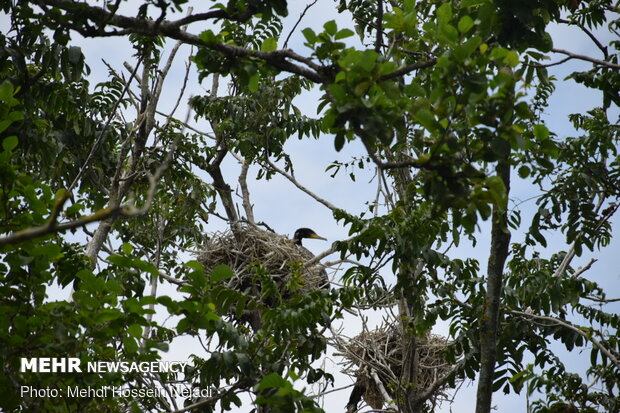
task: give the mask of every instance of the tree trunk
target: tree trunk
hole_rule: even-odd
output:
[[[507,204],[500,207],[496,205],[493,209],[492,220],[491,246],[488,267],[487,287],[483,315],[480,321],[480,361],[481,365],[477,393],[476,413],[489,413],[491,408],[494,372],[497,355],[497,335],[498,331],[500,299],[503,281],[503,270],[508,254],[510,239],[510,233],[507,227]],[[508,195],[510,184],[510,166],[507,158],[498,162],[496,169],[497,174],[502,179]]]

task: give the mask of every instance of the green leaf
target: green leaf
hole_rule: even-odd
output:
[[[118,266],[123,267],[130,268],[132,265],[132,260],[128,257],[127,257],[120,255],[115,254],[108,257],[108,260],[112,263]]]
[[[437,129],[438,125],[432,112],[427,109],[423,108],[416,112],[414,117],[416,121],[425,128],[430,131]]]
[[[466,15],[461,18],[458,23],[458,29],[461,33],[465,34],[466,33],[474,26],[474,22],[472,18],[470,16]]]
[[[65,210],[65,215],[68,217],[73,217],[77,216],[80,211],[84,209],[84,205],[80,203],[74,203]]]
[[[519,57],[518,53],[512,50],[510,51],[509,51],[504,59],[504,62],[512,67],[516,67],[519,63]]]
[[[530,175],[531,171],[529,167],[525,165],[523,165],[518,169],[518,173],[520,177],[525,179],[526,178]]]
[[[488,2],[490,0],[463,0],[461,3],[460,7],[462,8],[479,6],[480,5]]]
[[[259,73],[254,73],[250,78],[248,82],[248,88],[251,93],[256,93],[259,89],[260,76]]]
[[[306,28],[302,30],[302,34],[303,34],[307,42],[312,45],[312,44],[316,43],[317,37],[316,33],[310,28]]]
[[[367,50],[362,53],[358,61],[360,65],[366,72],[370,72],[374,68],[376,63],[379,56],[375,51],[371,50]]]
[[[323,26],[326,33],[332,36],[335,36],[337,32],[337,25],[335,21],[333,20],[331,20],[327,22]]]
[[[101,309],[96,315],[94,319],[94,322],[98,324],[106,323],[117,319],[121,317],[121,312],[115,309]]]
[[[184,266],[192,269],[202,271],[204,270],[204,266],[199,262],[195,260],[193,260],[185,263],[184,262]]]
[[[499,136],[495,136],[491,141],[490,145],[493,153],[499,157],[505,157],[510,153],[511,147],[508,141]]]
[[[545,125],[541,124],[536,124],[538,125],[534,125],[533,130],[534,135],[539,142],[547,140],[549,137],[549,131],[547,127]]]
[[[130,255],[132,252],[134,248],[131,244],[127,243],[123,243],[121,247],[121,251],[126,255]]]
[[[142,328],[140,325],[136,324],[131,324],[133,325],[130,325],[127,331],[128,334],[136,338],[141,338],[142,336]]]
[[[212,270],[211,277],[213,281],[218,281],[227,279],[231,278],[235,275],[232,269],[228,265],[224,264],[219,264],[221,265],[218,265]]]
[[[125,352],[130,354],[135,353],[138,351],[139,347],[136,341],[133,337],[125,337],[123,340],[124,348]]]
[[[450,24],[444,23],[445,24],[440,24],[439,27],[440,32],[448,42],[453,43],[457,42],[458,38],[458,32],[456,28]]]
[[[17,121],[25,119],[24,118],[23,112],[13,111],[9,113],[8,113],[3,121],[0,122],[0,132],[3,132],[9,126],[13,123]]]
[[[492,58],[497,60],[504,59],[508,53],[509,51],[506,49],[502,47],[494,47],[491,52],[491,56]]]
[[[268,52],[273,51],[277,49],[277,39],[271,37],[264,40],[261,46],[261,51],[266,52]]]
[[[336,101],[343,100],[347,99],[347,92],[343,85],[333,83],[328,86],[329,90],[333,97]]]
[[[179,334],[181,334],[185,332],[190,326],[190,320],[187,318],[182,318],[178,323],[176,329]]]
[[[17,136],[9,136],[3,140],[2,145],[3,149],[8,152],[12,151],[18,144],[18,140]],[[0,132],[2,132],[1,129]]]
[[[450,4],[451,3],[443,3],[437,10],[437,16],[439,21],[444,23],[450,21],[453,15],[452,8]]]
[[[12,83],[8,81],[4,81],[4,82],[0,84],[0,102],[6,102],[11,108],[19,103],[14,97],[15,91]]]
[[[354,35],[355,34],[352,30],[348,29],[345,28],[338,31],[335,36],[335,40],[338,40],[350,37]]]
[[[220,38],[214,34],[212,30],[207,30],[200,33],[199,37],[204,43],[208,44],[212,44],[220,42]]]
[[[495,204],[501,207],[505,206],[507,199],[507,195],[505,186],[502,180],[499,176],[492,176],[485,179],[485,183],[493,199]]]
[[[256,388],[257,392],[258,391],[270,388],[281,388],[286,386],[287,382],[286,380],[276,373],[271,373],[264,377],[259,383]]]
[[[337,134],[336,134],[334,142],[335,150],[339,152],[343,147],[345,142],[344,134],[343,133],[339,133]]]
[[[478,47],[482,40],[479,36],[477,36],[467,40],[466,42],[458,46],[454,50],[454,54],[457,59],[462,62],[466,60]]]

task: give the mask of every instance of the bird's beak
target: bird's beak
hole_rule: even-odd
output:
[[[309,238],[315,239],[326,240],[327,242],[327,239],[318,235],[319,234],[314,233],[310,235]]]

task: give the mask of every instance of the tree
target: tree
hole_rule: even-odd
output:
[[[321,411],[314,396],[300,387],[334,378],[315,363],[327,352],[326,330],[347,308],[396,306],[403,344],[401,376],[389,384],[392,406],[400,412],[433,411],[432,396],[440,386],[454,386],[459,378],[478,378],[476,413],[490,412],[494,391],[541,392],[532,407],[536,413],[576,407],[584,411],[620,411],[618,321],[606,292],[589,276],[592,262],[576,270],[571,265],[576,256],[593,256],[612,241],[611,223],[619,204],[618,126],[612,119],[619,104],[618,42],[596,31],[604,26],[616,37],[618,5],[610,0],[572,1],[339,1],[339,12],[351,15],[352,27],[339,27],[334,20],[324,21],[321,32],[303,28],[304,47],[289,49],[282,22],[287,13],[286,1],[216,3],[206,12],[195,12],[181,0],[142,1],[135,15],[125,12],[125,3],[42,0],[31,2],[0,2],[12,28],[1,36],[0,137],[2,141],[1,273],[2,387],[10,390],[2,403],[7,412],[21,408],[47,411],[229,409],[251,401],[260,411]],[[264,180],[280,174],[333,212],[334,219],[347,227],[351,238],[337,242],[324,254],[339,253],[339,262],[351,265],[340,275],[345,286],[327,291],[279,290],[264,265],[252,269],[257,295],[235,289],[225,282],[237,275],[226,265],[208,271],[196,260],[179,264],[179,251],[202,245],[210,217],[223,217],[236,237],[244,224],[258,228],[247,183],[250,167]],[[188,388],[209,389],[209,396],[189,397],[183,407],[172,396],[53,400],[20,394],[21,386],[50,387],[117,385],[127,389],[171,388],[178,376],[129,374],[45,375],[20,372],[19,358],[69,354],[82,360],[155,360],[179,337],[192,336],[205,347],[182,377]],[[364,148],[364,157],[332,165],[328,174],[375,172],[377,195],[361,215],[337,207],[298,182],[285,144],[292,138],[311,139],[323,134],[333,137],[335,152],[353,144]],[[589,69],[572,73],[570,79],[601,94],[599,107],[568,116],[576,136],[560,136],[545,125],[544,113],[558,84],[548,67],[585,61]],[[195,118],[210,123],[206,133],[175,113],[184,99],[184,86],[171,114],[160,113],[162,86],[179,47],[192,46],[191,66],[210,87],[210,92],[189,99]],[[89,38],[128,37],[135,49],[135,63],[126,71],[110,66],[109,81],[91,87],[82,51],[71,43],[76,33]],[[415,385],[421,368],[415,351],[440,318],[451,325],[446,357],[453,367],[424,390]],[[549,26],[563,25],[590,38],[600,58],[554,47]],[[490,240],[488,265],[452,257],[450,247],[465,237],[476,242]],[[572,372],[554,352],[557,344],[591,352],[587,378]],[[515,183],[537,189],[535,214],[525,222],[511,196]],[[298,110],[295,99],[314,87],[322,92],[315,120]],[[240,165],[241,213],[224,162],[233,157]],[[53,283],[74,288],[71,300],[51,300],[47,291]],[[155,308],[179,319],[175,328],[167,328],[154,317]],[[546,243],[548,235],[560,233],[565,238],[567,252]],[[238,320],[247,310],[262,320],[254,329]],[[381,276],[390,263],[396,284],[387,286]],[[181,297],[159,294],[161,286],[176,286]],[[491,233],[485,235],[479,223],[489,220]],[[231,85],[223,96],[219,82]]]

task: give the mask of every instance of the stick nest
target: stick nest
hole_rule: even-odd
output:
[[[403,355],[403,341],[401,329],[393,325],[383,325],[374,330],[364,332],[346,342],[338,341],[336,347],[340,355],[345,358],[343,373],[357,377],[356,385],[362,385],[366,388],[363,398],[366,403],[374,409],[382,409],[385,399],[375,377],[380,381],[382,386],[390,397],[394,397],[393,389],[398,385],[402,373]],[[427,337],[416,341],[416,351],[418,359],[418,366],[417,379],[415,384],[420,391],[425,391],[437,380],[450,371],[453,366],[447,363],[443,354],[450,342],[445,338],[437,335],[429,334]],[[447,398],[445,391],[447,384],[438,389],[431,399],[433,403]]]
[[[254,285],[252,279],[257,269],[258,265],[262,265],[270,276],[276,280],[281,290],[299,290],[303,292],[311,291],[329,287],[329,283],[325,269],[320,263],[306,268],[305,263],[314,257],[312,253],[303,247],[295,244],[293,240],[281,235],[252,226],[247,225],[239,227],[233,231],[229,230],[213,234],[197,257],[198,261],[202,263],[208,275],[217,265],[224,264],[230,266],[235,274],[234,278],[230,280],[229,286],[238,290],[246,292]]]

